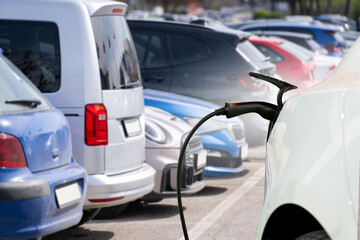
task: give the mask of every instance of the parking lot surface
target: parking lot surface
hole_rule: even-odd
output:
[[[246,166],[246,170],[239,174],[226,177],[227,178],[209,178],[205,180],[207,185],[205,189],[193,196],[183,197],[184,214],[190,239],[195,240],[225,239],[230,240],[234,239],[251,240],[255,239],[258,219],[259,220],[263,198],[264,180],[264,148],[250,149],[248,161],[244,162]],[[142,240],[146,239],[167,240],[183,240],[183,236],[178,209],[176,197],[165,199],[159,202],[146,205],[139,204],[131,205],[117,218],[106,220],[93,220],[79,227],[73,228],[45,237],[44,239],[95,239],[99,240],[116,239],[123,239]]]

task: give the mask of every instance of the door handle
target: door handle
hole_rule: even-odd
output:
[[[146,82],[151,81],[161,82],[164,81],[164,77],[156,75],[151,75],[147,77],[144,77],[144,81]]]

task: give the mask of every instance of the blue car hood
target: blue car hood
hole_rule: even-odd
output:
[[[149,106],[158,107],[179,117],[185,117],[183,116],[198,118],[202,118],[213,111],[222,107],[218,105],[207,101],[199,99],[194,98],[172,93],[150,89],[144,89],[144,95],[145,105]],[[225,118],[221,117],[213,117],[217,120],[225,120]]]

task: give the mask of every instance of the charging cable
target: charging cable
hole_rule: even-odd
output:
[[[214,111],[202,118],[193,128],[189,133],[185,140],[181,149],[179,158],[178,162],[177,173],[177,198],[180,217],[183,232],[185,240],[189,240],[185,219],[183,211],[181,195],[181,185],[182,167],[186,148],[192,136],[201,125],[213,116],[224,115],[228,118],[236,117],[237,116],[248,113],[256,113],[265,119],[270,121],[268,137],[276,120],[283,106],[282,97],[284,93],[288,91],[297,88],[290,84],[268,76],[252,72],[248,75],[264,80],[278,87],[279,91],[277,97],[277,105],[265,102],[256,101],[252,102],[241,102],[225,103],[225,106]]]

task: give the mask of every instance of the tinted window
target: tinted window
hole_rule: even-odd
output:
[[[251,43],[248,41],[244,41],[240,43],[239,43],[236,48],[237,52],[239,52],[241,56],[249,62],[250,62],[256,65],[256,66],[260,66],[266,61],[266,57]]]
[[[308,61],[312,59],[314,55],[314,53],[306,49],[301,46],[286,40],[285,40],[279,45],[283,48],[289,52],[293,54],[297,57],[303,61]]]
[[[137,31],[132,31],[134,41],[136,50],[138,55],[139,63],[141,68],[151,68],[168,67],[168,58],[166,38],[165,34],[161,33],[153,33]]]
[[[102,16],[92,17],[91,21],[93,26],[98,56],[102,88],[104,90],[125,88],[141,86],[141,80],[139,72],[139,67],[136,53],[132,38],[127,25],[125,18],[121,16],[114,16],[110,15],[108,16]]]
[[[21,71],[25,73],[30,80],[43,92],[56,92],[60,87],[60,49],[58,28],[56,24],[49,22],[27,21],[10,21],[0,20],[0,48],[4,50],[4,55],[8,57]]]
[[[43,97],[39,91],[23,73],[18,69],[8,60],[4,57],[0,55],[0,114],[14,114],[18,113],[31,112],[43,110],[47,110],[52,108],[51,104]],[[10,103],[6,101],[14,101],[18,100],[38,100],[42,103],[35,108],[32,108],[23,103]]]
[[[210,52],[204,42],[197,38],[190,36],[181,35],[175,34],[170,34],[169,37],[171,53],[173,64],[181,64],[188,63],[201,60],[206,58],[210,56]]]
[[[277,63],[283,61],[283,60],[282,56],[277,53],[268,47],[264,45],[260,44],[254,44],[255,47],[263,54],[268,57],[270,57],[272,63]]]

